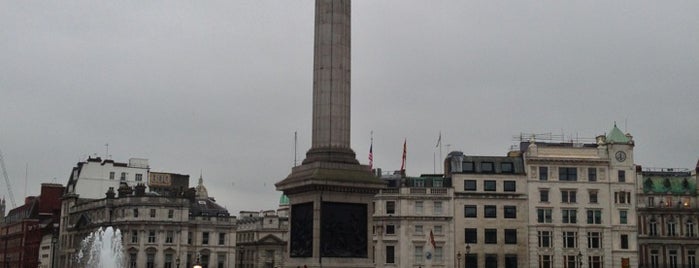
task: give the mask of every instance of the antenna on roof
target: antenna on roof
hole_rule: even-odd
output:
[[[294,167],[297,166],[297,131],[295,131],[294,134]]]
[[[109,145],[107,142],[105,145],[106,148],[105,159],[109,159],[111,158],[109,154]]]

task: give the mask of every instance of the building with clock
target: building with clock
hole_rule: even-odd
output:
[[[529,267],[549,268],[554,267],[572,268],[577,267],[638,267],[636,200],[636,179],[633,158],[634,141],[630,134],[625,134],[615,125],[607,135],[600,135],[593,140],[583,141],[577,140],[561,142],[535,136],[523,136],[520,145],[528,175],[529,239]]]

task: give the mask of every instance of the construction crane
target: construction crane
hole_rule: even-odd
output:
[[[16,207],[16,205],[9,177],[7,173],[2,151],[0,149],[0,168],[2,169],[2,173],[5,179],[10,201],[12,205],[12,209]]]

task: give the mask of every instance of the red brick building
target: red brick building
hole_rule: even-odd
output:
[[[59,184],[41,184],[41,194],[37,197],[34,196],[26,197],[23,205],[11,210],[0,227],[0,267],[10,267],[31,268],[40,267],[39,250],[43,235],[50,234],[53,230],[53,223],[58,222],[60,215],[61,197],[65,188]],[[41,264],[41,267],[51,267],[46,264]]]

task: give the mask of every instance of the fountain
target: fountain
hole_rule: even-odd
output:
[[[123,251],[121,231],[110,226],[105,229],[100,227],[98,230],[88,235],[81,243],[80,251],[77,257],[77,262],[81,267],[100,268],[119,268],[123,267]]]

